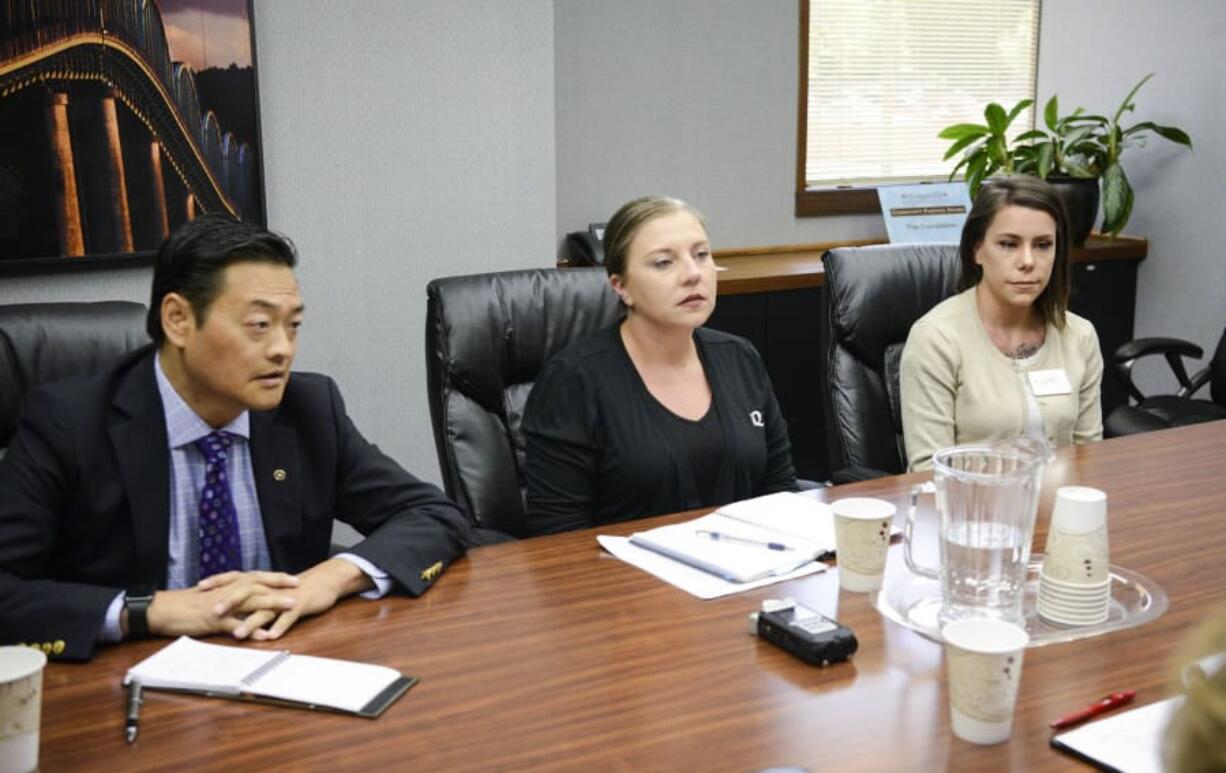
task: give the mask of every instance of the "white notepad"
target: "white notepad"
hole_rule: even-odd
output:
[[[829,556],[834,548],[833,518],[828,505],[791,492],[782,492],[726,505],[713,513],[687,522],[660,527],[631,535],[630,544],[650,550],[735,583],[747,583],[791,572],[817,559]],[[713,540],[708,534],[714,532],[727,538]],[[768,545],[781,546],[785,549],[771,549]]]
[[[143,688],[175,690],[221,697],[260,701],[273,701],[303,708],[333,710],[368,717],[376,716],[418,681],[384,666],[343,660],[291,654],[287,651],[262,650],[205,643],[183,636],[128,670],[123,683],[139,682]]]

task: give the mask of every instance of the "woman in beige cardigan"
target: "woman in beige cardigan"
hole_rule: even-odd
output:
[[[1044,439],[1054,447],[1097,440],[1102,436],[1100,391],[1103,363],[1093,324],[1067,310],[1070,282],[1068,230],[1064,206],[1050,185],[1034,177],[993,179],[981,187],[962,233],[960,293],[939,304],[912,326],[901,360],[901,396],[905,446],[910,471],[928,469],[935,450],[954,445],[1002,440],[1024,435]]]

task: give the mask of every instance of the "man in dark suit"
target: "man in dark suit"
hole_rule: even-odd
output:
[[[413,477],[363,438],[347,416],[335,382],[322,375],[290,372],[304,309],[294,274],[295,254],[287,240],[260,228],[215,214],[186,223],[159,249],[147,327],[155,344],[135,353],[104,375],[52,384],[29,393],[15,438],[0,465],[0,644],[28,643],[63,659],[88,659],[97,643],[149,636],[230,634],[237,639],[276,640],[299,618],[323,612],[347,595],[380,596],[394,589],[420,595],[473,541],[466,517],[436,488]],[[349,523],[365,535],[364,541],[329,559],[332,518]]]

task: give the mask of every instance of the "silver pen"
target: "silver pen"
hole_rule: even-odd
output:
[[[139,681],[133,680],[129,685],[125,729],[125,735],[127,743],[132,743],[136,740],[139,728],[139,716],[142,703],[142,687]]]
[[[728,534],[723,532],[701,529],[695,531],[696,536],[706,537],[712,540],[733,542],[743,544],[755,545],[776,551],[790,551],[795,549],[783,543],[768,541],[764,541]]]

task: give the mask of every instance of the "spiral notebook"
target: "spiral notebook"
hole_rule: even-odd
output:
[[[124,679],[125,685],[137,680],[144,689],[158,689],[277,704],[290,707],[346,713],[374,719],[418,681],[388,667],[352,661],[292,654],[287,651],[264,650],[205,643],[183,636],[129,669]]]

